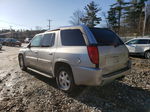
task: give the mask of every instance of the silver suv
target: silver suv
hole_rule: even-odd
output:
[[[129,53],[132,55],[139,55],[143,56],[147,59],[150,59],[150,38],[137,38],[130,40],[126,42],[126,45],[129,50]]]
[[[20,66],[22,70],[26,70],[27,68],[35,72],[37,72],[45,76],[51,77],[55,77],[57,82],[58,88],[64,91],[69,92],[77,85],[85,85],[92,86],[103,85],[108,83],[116,79],[124,76],[130,72],[130,66],[131,64],[129,58],[128,50],[124,44],[118,36],[113,32],[111,30],[98,28],[89,28],[86,26],[83,25],[79,26],[65,27],[54,30],[48,31],[43,33],[37,34],[31,41],[27,47],[21,49],[19,55],[18,54],[19,62]]]

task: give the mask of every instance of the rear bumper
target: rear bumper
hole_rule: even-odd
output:
[[[131,61],[130,64],[128,67],[122,69],[109,74],[102,74],[102,72],[103,70],[99,68],[99,69],[94,68],[80,67],[75,67],[71,70],[73,70],[74,80],[76,85],[81,85],[96,86],[102,86],[115,80],[116,79],[126,75],[130,73],[131,67]]]
[[[115,72],[117,73],[113,75],[109,74],[112,76],[108,77],[103,77],[102,80],[101,86],[102,86],[111,82],[117,79],[118,78],[122,77],[130,73],[131,69],[129,68],[125,69],[127,70],[121,71]]]

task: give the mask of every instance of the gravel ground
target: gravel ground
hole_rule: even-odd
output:
[[[103,87],[78,87],[76,91],[72,94],[68,95],[57,89],[56,83],[54,79],[50,79],[39,75],[30,71],[26,72],[20,70],[18,64],[17,55],[19,48],[13,47],[3,47],[3,49],[0,53],[0,112],[51,112],[49,111],[56,112],[79,112],[83,111],[86,112],[150,112],[150,60],[145,59],[136,57],[132,58],[132,69],[131,74],[127,75],[122,81],[115,81],[112,83]]]

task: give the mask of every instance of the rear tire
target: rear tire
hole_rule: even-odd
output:
[[[21,69],[21,70],[26,71],[27,69],[27,68],[24,63],[24,60],[23,55],[19,55],[18,59],[19,57],[19,65]]]
[[[71,69],[67,66],[62,66],[58,68],[56,72],[56,80],[58,88],[63,91],[69,93],[75,89],[75,85],[73,75]]]
[[[146,59],[150,59],[150,51],[146,51],[144,55],[144,56]]]

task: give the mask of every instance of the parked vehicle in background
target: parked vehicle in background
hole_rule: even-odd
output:
[[[0,51],[2,48],[2,44],[0,42]]]
[[[127,47],[128,48],[131,55],[136,55],[143,56],[148,59],[150,59],[150,38],[134,38],[136,39],[132,39],[128,41],[125,43]]]
[[[8,41],[6,40],[10,38],[6,38],[4,39],[2,44],[5,45],[6,42]]]
[[[26,43],[29,43],[31,40],[31,38],[27,38],[23,41]]]
[[[21,42],[16,39],[12,38],[6,38],[4,42],[4,45],[11,46],[21,46]]]
[[[5,40],[5,38],[0,38],[0,42],[3,46],[3,44]]]
[[[130,68],[131,64],[129,58],[128,50],[124,44],[118,36],[112,31],[107,29],[95,28],[88,28],[87,26],[81,25],[82,26],[65,27],[43,33],[37,34],[26,48],[22,48],[18,56],[19,60],[19,64],[22,70],[26,70],[27,68],[33,71],[49,77],[55,77],[58,86],[61,90],[69,92],[77,85],[90,85],[94,86],[101,85],[101,86],[113,81],[113,80],[124,77],[126,74],[130,73]]]

